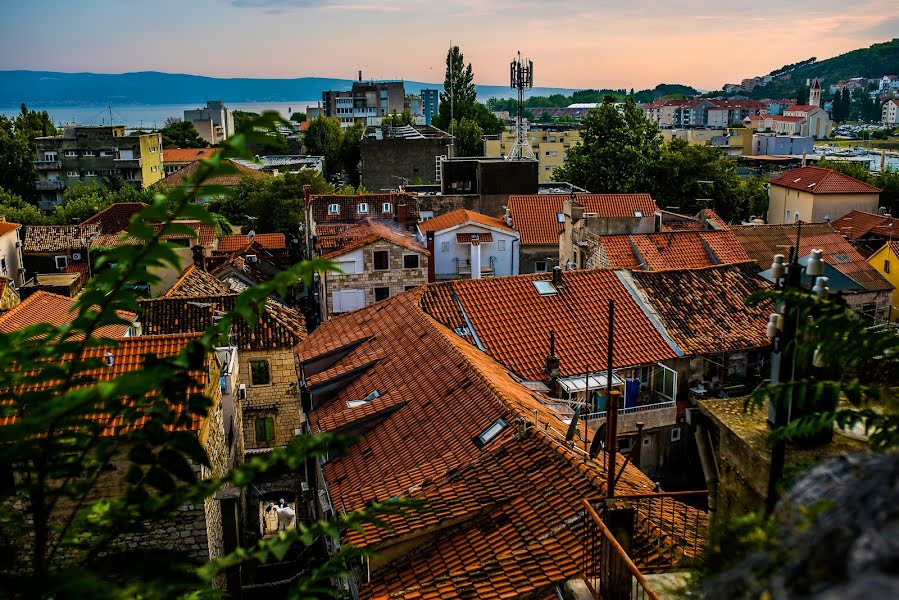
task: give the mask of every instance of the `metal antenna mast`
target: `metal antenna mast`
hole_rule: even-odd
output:
[[[523,115],[523,95],[525,90],[533,89],[533,62],[529,60],[523,60],[519,50],[517,58],[510,63],[511,87],[517,91],[518,109],[516,120],[516,142],[508,156],[508,160],[523,159],[536,159],[527,137],[527,127],[524,122]]]

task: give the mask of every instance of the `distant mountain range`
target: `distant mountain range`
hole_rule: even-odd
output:
[[[285,79],[220,78],[192,75],[155,72],[142,72],[114,74],[74,73],[17,70],[13,71],[0,71],[0,106],[16,106],[23,102],[30,105],[47,106],[162,104],[198,103],[210,98],[227,102],[273,102],[320,99],[324,90],[349,90],[354,81],[347,79],[308,77]],[[514,92],[507,86],[478,85],[477,89],[479,98],[510,97]],[[532,90],[529,95],[571,94],[575,89],[539,87]],[[425,87],[442,89],[442,85],[412,81],[405,81],[406,93],[417,93]]]

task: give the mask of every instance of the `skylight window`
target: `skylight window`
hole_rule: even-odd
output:
[[[550,281],[539,280],[533,282],[534,287],[540,296],[551,296],[557,294],[557,290]]]
[[[353,400],[347,401],[348,408],[355,408],[366,404],[382,396],[378,390],[374,390],[361,400]]]
[[[644,216],[642,211],[636,210],[635,210],[633,214],[634,214],[634,217],[641,218]]]
[[[510,425],[505,419],[499,418],[482,433],[473,440],[478,448],[482,448],[506,428]]]

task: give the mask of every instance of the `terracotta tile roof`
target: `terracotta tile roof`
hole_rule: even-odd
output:
[[[796,111],[803,112],[809,112],[819,107],[813,105],[809,105],[792,105],[786,108],[783,112],[792,112]]]
[[[22,226],[19,224],[3,220],[0,220],[0,236],[4,235],[8,233],[17,230]]]
[[[508,226],[502,218],[489,216],[484,214],[464,209],[458,209],[448,213],[426,220],[418,225],[419,230],[423,233],[430,231],[440,231],[471,222],[508,231],[514,231],[513,228]]]
[[[368,218],[351,228],[345,229],[333,242],[337,248],[322,254],[322,258],[328,259],[337,257],[379,241],[387,241],[405,248],[422,254],[429,255],[427,248],[420,244],[412,234],[388,226]]]
[[[181,275],[175,283],[166,293],[163,297],[170,298],[178,297],[211,296],[230,293],[229,289],[225,284],[209,273],[191,264]]]
[[[26,227],[24,239],[24,252],[34,252],[39,253],[60,252],[84,249],[87,245],[90,239],[100,235],[102,230],[99,225],[86,224],[88,225],[54,225],[42,226],[30,225]]]
[[[373,500],[408,496],[426,501],[427,509],[387,520],[392,529],[372,528],[345,533],[346,541],[375,551],[396,550],[390,563],[376,571],[360,591],[360,598],[479,598],[520,597],[519,591],[535,592],[536,597],[579,572],[583,547],[578,535],[582,525],[581,497],[603,494],[606,479],[602,456],[588,461],[561,440],[565,426],[563,419],[491,358],[427,317],[418,306],[419,289],[325,322],[297,348],[297,357],[305,367],[324,353],[344,350],[335,366],[376,362],[319,405],[312,385],[314,410],[309,418],[314,430],[328,421],[362,436],[346,455],[329,460],[323,468],[333,506],[350,511]],[[634,466],[625,466],[619,485],[623,493],[650,491],[654,484]],[[363,410],[355,424],[347,416],[348,402],[360,400],[375,389],[381,393],[379,410]],[[474,440],[500,419],[510,424],[480,448]],[[527,435],[519,435],[516,418],[533,423]],[[400,545],[418,534],[424,534],[414,546]],[[691,510],[681,505],[670,514]],[[645,558],[637,548],[638,565]]]
[[[77,315],[73,311],[75,300],[67,297],[40,290],[35,292],[10,310],[0,316],[0,331],[7,333],[24,328],[31,325],[46,323],[58,327],[73,322]],[[116,338],[124,336],[128,329],[128,325],[109,325],[99,328],[95,333],[95,337],[108,338]],[[137,316],[133,313],[123,311],[118,314],[130,323]]]
[[[852,240],[863,238],[870,234],[889,238],[891,231],[893,236],[899,237],[899,219],[893,217],[866,212],[854,209],[845,215],[835,220],[831,224],[834,230]]]
[[[512,218],[512,227],[521,233],[521,244],[526,245],[550,245],[559,243],[559,225],[556,214],[563,211],[564,202],[571,197],[567,195],[511,195],[508,204]],[[577,194],[577,201],[584,206],[586,213],[597,213],[600,217],[613,218],[633,218],[636,210],[647,216],[652,216],[657,209],[656,205],[649,194]]]
[[[183,148],[181,149],[163,149],[163,153],[162,157],[163,163],[188,163],[196,161],[200,159],[208,159],[218,152],[220,148]]]
[[[139,312],[144,334],[148,335],[186,333],[200,333],[213,323],[216,313],[233,311],[237,298],[236,294],[210,296],[170,297],[140,301]],[[257,321],[251,328],[245,320],[238,320],[233,327],[234,339],[241,350],[266,350],[290,348],[305,339],[305,320],[300,312],[269,300]]]
[[[721,264],[732,264],[750,260],[731,231],[673,231],[665,233],[599,236],[598,241],[602,249],[601,265],[606,268],[640,269],[650,271],[684,268],[699,268]]]
[[[94,224],[99,225],[102,234],[114,234],[126,231],[133,217],[142,210],[148,206],[144,203],[140,202],[123,202],[113,204],[89,218],[83,221],[82,225],[89,225]]]
[[[561,370],[564,377],[582,374],[587,368],[596,369],[606,364],[606,345],[595,341],[607,339],[608,299],[615,299],[616,342],[613,357],[614,368],[648,364],[677,356],[613,270],[566,271],[563,276],[565,284],[554,295],[540,296],[534,285],[534,281],[551,281],[551,276],[544,274],[445,282],[428,285],[422,297],[422,308],[445,326],[458,329],[460,323],[470,323],[471,339],[476,339],[491,357],[527,379],[545,380],[545,359],[548,351],[550,329],[555,331],[556,353],[561,359]]]
[[[880,189],[842,173],[829,169],[811,166],[806,166],[784,172],[770,179],[768,183],[816,194],[879,193]]]
[[[812,249],[820,249],[824,251],[825,261],[864,289],[870,291],[888,290],[893,288],[843,236],[833,230],[830,224],[822,223],[802,224],[799,252],[801,257],[809,255]],[[775,254],[788,254],[789,247],[795,245],[797,232],[797,225],[759,225],[755,226],[732,226],[731,230],[735,235],[750,258],[758,263],[763,270],[768,269]]]
[[[320,223],[331,222],[355,222],[368,218],[384,220],[397,219],[399,204],[405,204],[408,223],[413,225],[419,221],[419,204],[417,196],[403,193],[386,193],[384,194],[350,195],[311,195],[308,201],[307,208],[316,224],[316,235],[320,235],[318,229]],[[328,207],[335,204],[339,207],[337,214],[331,214]],[[360,204],[365,204],[368,210],[364,213],[359,211]],[[385,204],[389,204],[389,210],[383,210]]]
[[[242,179],[247,178],[263,179],[271,177],[271,176],[261,171],[249,168],[231,160],[225,159],[224,163],[229,163],[238,171],[235,174],[216,176],[204,182],[204,185],[216,185],[229,187],[233,187],[238,185]],[[159,183],[161,185],[182,185],[188,177],[192,177],[200,166],[200,161],[195,161],[173,173],[163,178]]]
[[[145,336],[121,338],[113,345],[87,348],[83,354],[84,358],[91,360],[102,360],[107,353],[112,353],[114,361],[113,366],[86,370],[81,375],[100,381],[110,380],[125,373],[143,369],[147,356],[168,357],[179,353],[185,345],[198,336],[192,334],[188,335]],[[121,416],[110,419],[107,414],[98,413],[92,417],[104,424],[101,436],[115,435],[123,431],[124,422]],[[205,368],[193,374],[195,385],[189,386],[186,392],[192,394],[205,392],[209,382],[209,369]],[[197,431],[201,430],[202,422],[199,416],[195,416],[189,430]],[[16,415],[0,417],[0,426],[8,425],[16,421]],[[144,425],[149,420],[145,417],[128,426],[128,429]],[[44,386],[34,386],[25,391],[38,391],[53,384],[48,380]],[[206,365],[212,359],[207,354]],[[155,393],[149,389],[148,394]]]
[[[257,262],[248,262],[243,256],[236,256],[226,257],[225,261],[212,269],[211,273],[229,288],[230,292],[240,292],[254,284],[268,282],[278,273],[282,270],[280,266],[269,262],[257,254]],[[216,256],[206,261],[214,265]]]
[[[748,307],[745,300],[751,293],[771,287],[768,283],[755,276],[760,269],[752,263],[696,269],[653,272],[634,271],[625,275],[652,307],[654,314],[659,317],[669,336],[686,355],[725,353],[767,346],[766,328],[771,308],[763,306]]]
[[[178,220],[173,223],[186,226],[195,232],[192,238],[196,244],[206,248],[214,248],[216,240],[215,235],[215,228],[198,220]],[[131,237],[124,232],[119,232],[99,235],[92,240],[91,247],[101,248],[114,247],[122,245],[133,245],[143,243]],[[161,239],[172,240],[184,239],[186,235],[178,233],[161,236]],[[160,223],[153,226],[157,235],[162,231],[164,224]]]
[[[229,252],[240,251],[248,245],[250,239],[245,235],[227,235],[219,238],[218,252]],[[252,240],[264,247],[270,249],[286,249],[286,239],[284,233],[265,233],[261,234],[256,234]]]

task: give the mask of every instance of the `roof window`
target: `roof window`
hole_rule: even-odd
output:
[[[329,204],[328,209],[328,214],[331,215],[335,215],[340,213],[340,209],[339,204],[334,203],[336,204]]]
[[[367,203],[363,202],[362,202],[358,204],[358,212],[362,214],[366,214],[369,212],[369,208]]]
[[[361,400],[352,400],[347,402],[348,408],[355,408],[366,404],[382,396],[378,390],[374,390]]]
[[[533,281],[533,285],[540,296],[551,296],[557,294],[557,290],[550,281],[540,280],[536,281]]]
[[[392,210],[392,204],[388,202],[386,202],[382,204],[382,212],[386,213],[390,213]]]
[[[510,424],[503,418],[499,418],[482,433],[472,440],[478,448],[482,448],[506,428]]]
[[[641,218],[644,216],[642,211],[636,210],[633,212],[634,216],[634,217]]]

